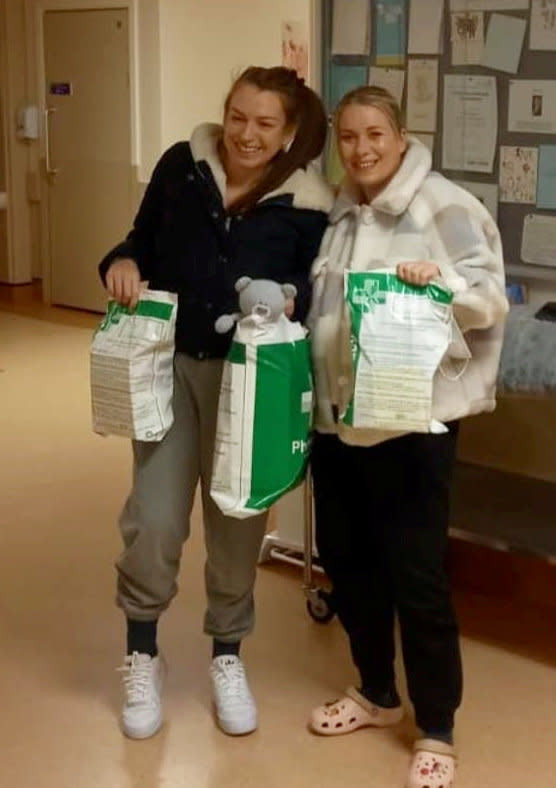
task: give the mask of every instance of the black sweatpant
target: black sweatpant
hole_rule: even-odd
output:
[[[445,566],[449,510],[449,492],[456,447],[458,423],[453,422],[447,434],[438,435],[413,433],[370,447],[355,447],[344,444],[335,436],[316,434],[313,441],[311,461],[314,487],[316,538],[320,558],[333,586],[338,615],[349,637],[353,659],[360,673],[362,685],[371,695],[379,697],[394,686],[394,617],[398,615],[409,696],[414,704],[417,725],[425,731],[443,731],[453,728],[454,714],[461,701],[462,673],[458,632]]]

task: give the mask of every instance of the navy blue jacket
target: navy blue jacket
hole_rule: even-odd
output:
[[[205,158],[194,158],[192,151],[193,143],[179,142],[166,151],[156,166],[129,235],[102,260],[99,270],[103,280],[110,265],[116,258],[128,257],[135,260],[143,277],[152,289],[169,290],[178,294],[178,309],[176,330],[176,350],[200,359],[225,357],[234,331],[219,335],[214,328],[215,319],[222,314],[239,311],[234,283],[242,276],[271,279],[281,283],[292,282],[298,289],[294,319],[303,321],[308,310],[310,291],[308,276],[311,264],[317,253],[327,222],[327,209],[332,203],[331,194],[319,175],[311,170],[297,170],[276,193],[268,196],[243,215],[227,215],[213,170],[219,166],[211,156],[209,149],[214,148],[214,127],[206,125],[196,130],[197,135],[211,132],[198,148],[207,154]],[[308,186],[303,195],[305,180]],[[297,207],[306,204],[316,207]]]

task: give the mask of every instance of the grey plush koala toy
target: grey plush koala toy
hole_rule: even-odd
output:
[[[276,321],[283,312],[287,299],[296,297],[297,289],[293,284],[285,284],[281,285],[271,280],[255,279],[245,276],[237,280],[234,287],[239,294],[239,305],[241,312],[222,315],[215,321],[215,331],[222,334],[229,331],[240,318],[253,314],[260,315],[268,322]]]

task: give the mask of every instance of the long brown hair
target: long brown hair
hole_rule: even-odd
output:
[[[283,67],[262,68],[252,66],[243,71],[233,84],[225,100],[224,109],[227,114],[233,94],[240,85],[249,84],[261,90],[277,93],[282,103],[286,118],[286,125],[296,127],[295,137],[288,151],[281,151],[276,154],[260,181],[247,193],[239,197],[228,209],[234,213],[244,212],[252,207],[265,195],[277,188],[298,168],[305,168],[308,163],[320,155],[325,143],[327,131],[327,118],[322,102],[316,93],[304,84],[294,70]]]

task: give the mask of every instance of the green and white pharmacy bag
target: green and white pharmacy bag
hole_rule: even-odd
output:
[[[432,418],[433,380],[453,336],[452,292],[439,284],[431,283],[426,286],[415,286],[402,282],[392,269],[363,272],[346,271],[344,275],[344,294],[348,313],[350,330],[349,343],[353,392],[348,406],[340,420],[349,427],[402,432],[445,432],[447,427]]]
[[[243,519],[263,512],[285,493],[299,484],[305,476],[312,419],[313,389],[309,342],[302,324],[289,321],[283,314],[277,321],[269,322],[251,314],[238,322],[232,345],[224,365],[219,400],[211,492],[211,496],[224,514]]]
[[[163,291],[143,290],[134,311],[113,301],[109,302],[106,314],[94,335],[90,355],[90,377],[93,427],[95,432],[105,435],[115,435],[142,441],[160,441],[173,423],[172,397],[173,393],[173,365],[177,300],[176,294]]]

